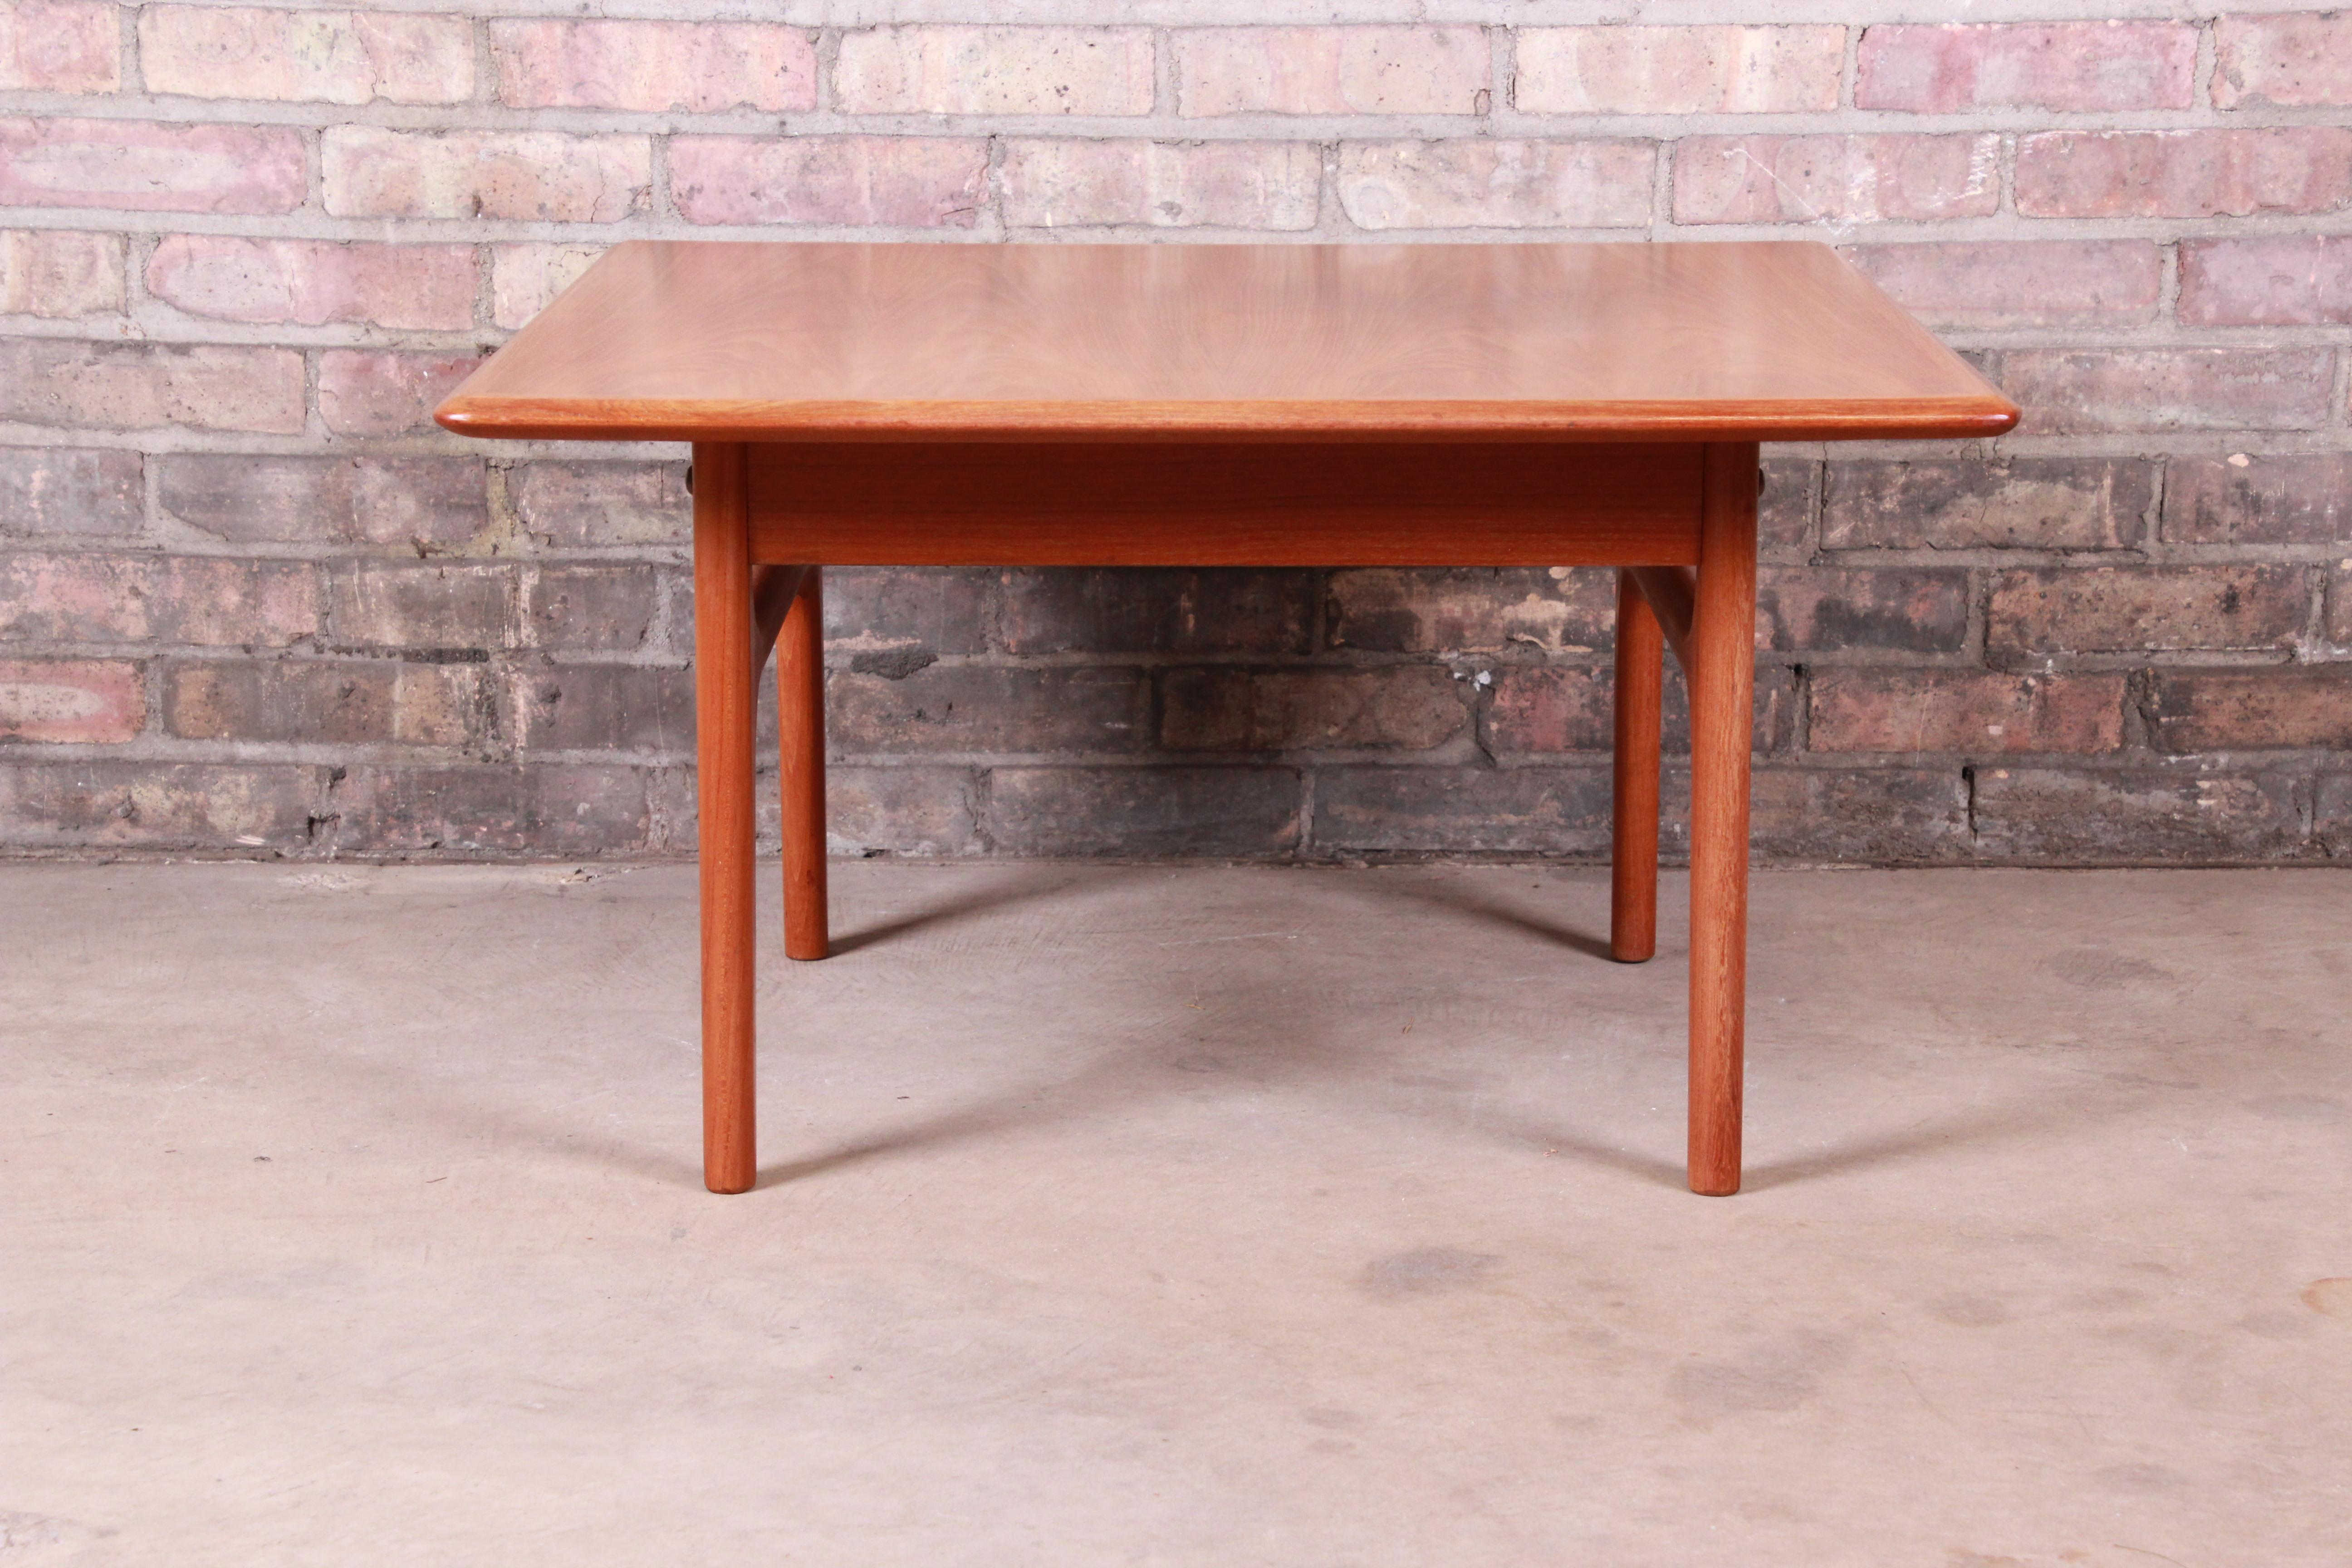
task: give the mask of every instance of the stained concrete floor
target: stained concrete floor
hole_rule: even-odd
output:
[[[1755,889],[1748,1191],[1714,1201],[1681,1190],[1680,940],[1643,969],[1599,960],[1607,889],[1597,874],[1491,868],[1328,870],[860,865],[836,868],[836,959],[762,965],[762,1184],[729,1200],[698,1189],[690,868],[0,867],[0,1564],[279,1564],[1385,1565],[2344,1566],[2352,1552],[2352,884],[2343,872],[1769,874]]]

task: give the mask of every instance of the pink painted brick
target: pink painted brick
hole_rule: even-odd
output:
[[[1859,109],[1949,113],[1981,108],[2035,108],[2071,111],[2185,109],[2192,104],[2199,32],[2191,24],[2158,21],[2086,21],[2047,24],[1893,25],[1868,27],[1859,44],[1855,104]]]
[[[1320,151],[1309,143],[1223,142],[1188,143],[1076,140],[1010,142],[1000,171],[1006,224],[1042,227],[1107,225],[1171,227],[1206,225],[1276,230],[1309,229],[1316,223],[1321,163]]]
[[[673,201],[681,217],[697,224],[814,224],[902,227],[971,227],[979,218],[989,151],[984,140],[843,136],[780,139],[679,136],[672,139],[668,153]]]
[[[1960,241],[1850,247],[1841,252],[1861,271],[1923,322],[1937,327],[1995,328],[2144,323],[2155,319],[2161,279],[2161,253],[2154,241],[2130,240]]]
[[[0,90],[69,93],[112,93],[121,88],[121,45],[117,6],[93,0],[15,0],[0,8]]]
[[[2324,213],[2340,209],[2352,200],[2352,129],[2306,126],[2262,130],[2190,130],[2155,132],[2064,132],[2026,136],[2019,144],[2015,179],[2017,211],[2029,216],[2205,216]]]
[[[202,124],[184,125],[111,120],[0,118],[0,205],[236,214],[279,214],[299,207],[307,195],[307,161],[301,133],[290,128]]]
[[[320,354],[319,399],[321,416],[329,429],[342,435],[387,436],[429,430],[431,409],[482,362],[474,354],[331,350]]]
[[[1338,195],[1351,222],[1371,230],[1481,226],[1509,227],[1620,227],[1643,226],[1649,220],[1655,149],[1650,142],[1633,141],[1509,141],[1479,139],[1347,144],[1339,152]]]
[[[141,666],[116,660],[0,660],[0,740],[60,743],[121,743],[132,738],[143,725],[146,710]]]
[[[1317,115],[1392,113],[1476,114],[1491,89],[1490,50],[1484,29],[1475,26],[1362,26],[1330,27],[1270,26],[1185,29],[1173,34],[1180,112],[1188,117],[1266,112]]]
[[[1125,116],[1150,113],[1154,94],[1151,34],[1145,28],[960,26],[875,26],[843,36],[835,71],[836,106],[845,112]]]
[[[2214,105],[2226,109],[2260,106],[2328,107],[2352,105],[2352,13],[2332,11],[2315,14],[2223,16],[2215,24],[2216,66],[2210,90]]]
[[[125,298],[125,241],[122,236],[59,230],[12,230],[0,233],[0,314],[26,314],[52,319],[121,310]]]
[[[407,132],[364,126],[342,126],[328,130],[322,139],[321,163],[325,206],[334,216],[441,218],[475,218],[605,223],[622,220],[646,205],[651,185],[651,147],[644,136],[575,136],[553,132]]]
[[[416,104],[461,102],[474,94],[475,56],[470,21],[461,16],[386,12],[293,11],[229,6],[149,5],[139,13],[141,72],[151,93],[208,98],[362,104],[373,101]]]
[[[493,20],[488,26],[500,101],[519,107],[576,107],[651,111],[715,112],[740,107],[769,111],[804,111],[814,108],[816,59],[813,37],[803,30],[767,24],[600,20]]]
[[[0,340],[0,417],[55,426],[166,427],[292,434],[303,429],[303,363],[299,351],[262,346],[90,342],[20,338]]]
[[[1999,137],[1991,134],[1892,134],[1685,138],[1676,148],[1673,211],[1675,221],[1685,224],[1923,220],[1989,216],[2000,206]]]
[[[148,642],[207,646],[285,647],[318,633],[321,601],[316,571],[310,563],[80,551],[68,553],[27,552],[0,557],[0,641],[101,644]]]
[[[1669,114],[1735,112],[1825,112],[1836,110],[1844,57],[1845,29],[1838,26],[1687,26],[1524,28],[1517,35],[1513,105],[1529,112]]]
[[[2328,349],[2185,348],[2181,349],[2013,350],[2000,355],[1999,380],[2004,391],[2024,409],[2020,434],[2209,429],[2310,429],[2326,423],[2334,364]]]
[[[567,244],[522,244],[494,247],[492,250],[492,320],[497,326],[511,329],[522,326],[581,276],[604,252],[603,246]]]
[[[314,325],[333,321],[354,321],[415,330],[462,330],[472,326],[475,287],[474,249],[464,245],[383,245],[172,234],[160,242],[146,271],[146,288],[154,298],[193,315],[236,321]]]
[[[2181,247],[2179,314],[2182,322],[2199,325],[2341,324],[2352,321],[2352,236],[2258,236],[2184,242]]]

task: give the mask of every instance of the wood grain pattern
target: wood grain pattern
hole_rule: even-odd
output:
[[[826,858],[825,749],[822,570],[811,565],[801,574],[780,638],[777,687],[785,951],[791,960],[817,961],[829,956],[829,919]]]
[[[1693,659],[1688,637],[1695,616],[1696,575],[1688,567],[1668,565],[1633,567],[1628,574],[1661,628],[1662,635],[1688,676]]]
[[[616,247],[453,394],[435,416],[448,428],[478,436],[709,440],[1118,438],[1767,440],[1997,436],[2015,424],[2017,409],[1825,246],[1811,242],[1477,245],[971,245],[632,241]]]
[[[1708,447],[1688,680],[1692,727],[1691,884],[1691,956],[1689,984],[1688,1181],[1692,1192],[1729,1196],[1740,1185],[1744,1058],[1745,974],[1757,567],[1757,447],[1751,444],[1725,442]]]
[[[738,444],[698,443],[695,448],[694,536],[695,633],[702,981],[705,1184],[714,1193],[748,1192],[757,1177],[754,1092],[755,816],[752,792],[756,687],[754,604],[749,541],[746,453]]]
[[[1619,963],[1643,963],[1655,952],[1662,727],[1664,637],[1659,622],[1630,571],[1620,571],[1617,595],[1614,677],[1611,952]]]
[[[783,443],[751,447],[751,547],[755,560],[835,564],[1118,565],[1528,565],[1696,562],[1702,447],[1696,445],[1521,444],[1376,447],[1300,444],[950,444]]]

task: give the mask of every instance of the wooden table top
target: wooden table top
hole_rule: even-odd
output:
[[[702,440],[1128,438],[1794,440],[1996,436],[2014,425],[2019,410],[1825,246],[1812,242],[1435,245],[998,245],[631,241],[614,247],[455,392],[435,414],[448,429],[485,437]]]

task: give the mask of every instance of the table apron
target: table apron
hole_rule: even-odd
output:
[[[914,441],[752,444],[748,447],[751,559],[778,564],[1403,566],[1689,565],[1697,563],[1705,445],[1649,443],[1450,444],[947,443]]]

